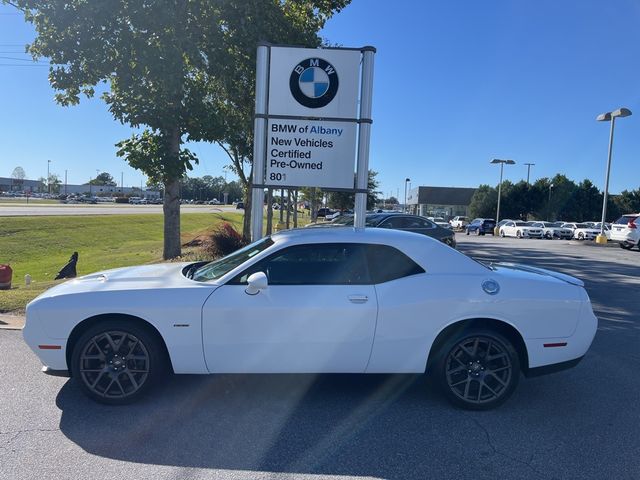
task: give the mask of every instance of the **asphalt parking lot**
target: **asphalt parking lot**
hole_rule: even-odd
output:
[[[458,236],[460,250],[482,260],[526,263],[571,274],[584,280],[600,322],[595,340],[585,359],[573,370],[522,381],[512,398],[499,409],[488,412],[470,412],[452,409],[422,377],[397,375],[237,375],[172,377],[154,396],[127,407],[106,407],[87,400],[72,381],[41,375],[37,359],[22,342],[20,332],[0,330],[0,479],[75,479],[79,478],[194,479],[386,478],[391,479],[640,479],[640,320],[638,295],[640,284],[640,252],[567,241],[524,240]]]

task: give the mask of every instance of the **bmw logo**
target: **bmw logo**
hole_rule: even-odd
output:
[[[328,62],[322,59],[316,58],[310,58],[302,61],[296,65],[291,74],[290,79],[290,91],[298,103],[308,108],[321,108],[329,104],[334,98],[338,90],[339,81],[335,68]]]

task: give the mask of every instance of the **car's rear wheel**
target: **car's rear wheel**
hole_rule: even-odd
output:
[[[584,233],[580,232],[578,234],[578,240],[584,241],[585,237]]]
[[[516,237],[519,238],[523,237],[522,236],[521,230],[520,232],[519,229],[516,233]]]
[[[166,371],[166,354],[160,342],[150,329],[134,323],[117,320],[110,320],[96,324],[88,329],[78,340],[73,348],[71,364],[72,375],[76,378],[83,392],[91,398],[99,402],[114,405],[131,403],[146,393],[162,376]]]
[[[622,241],[619,245],[622,249],[629,250],[632,248],[632,245],[629,245],[623,242]],[[640,250],[640,245],[639,248]]]
[[[519,381],[520,371],[519,357],[512,343],[502,335],[487,329],[472,329],[463,334],[453,337],[446,341],[441,350],[437,370],[441,387],[448,400],[459,407],[474,410],[488,410],[498,406],[508,399],[515,389]]]
[[[504,230],[501,229],[499,232],[500,237],[504,238],[505,236]]]
[[[470,235],[470,231],[467,227],[466,231],[466,235]]]

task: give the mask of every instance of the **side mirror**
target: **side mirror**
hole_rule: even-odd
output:
[[[250,295],[254,295],[258,294],[261,290],[265,290],[268,286],[268,280],[266,274],[263,272],[256,272],[249,276],[247,280],[248,285],[244,292]]]

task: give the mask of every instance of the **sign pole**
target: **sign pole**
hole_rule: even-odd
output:
[[[256,241],[262,237],[263,212],[264,194],[264,178],[266,151],[267,107],[268,78],[269,70],[269,47],[265,45],[259,45],[257,51],[256,84],[256,93],[254,131],[253,173],[251,199],[251,240]]]
[[[367,203],[368,172],[369,160],[369,152],[372,118],[371,120],[372,107],[373,73],[375,48],[369,46],[362,49],[363,56],[362,67],[361,98],[360,106],[357,167],[356,172],[356,192],[355,196],[354,223],[354,228],[364,228]]]

